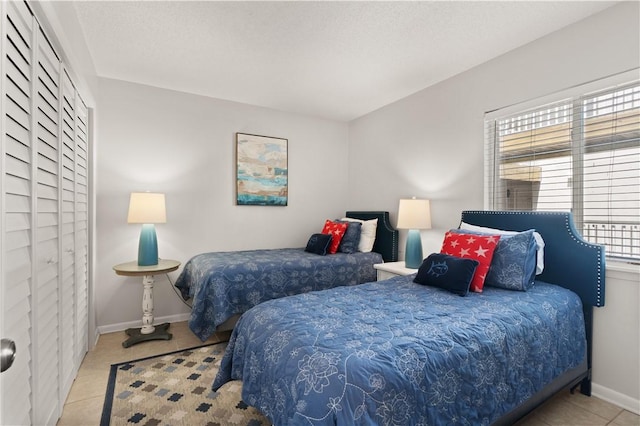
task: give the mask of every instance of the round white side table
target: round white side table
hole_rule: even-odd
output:
[[[159,259],[158,264],[149,266],[139,266],[137,260],[116,265],[113,268],[116,274],[124,276],[142,276],[143,280],[143,294],[142,305],[143,315],[142,320],[143,326],[139,328],[130,328],[125,331],[129,338],[122,343],[123,347],[127,348],[138,343],[151,340],[170,340],[173,336],[167,331],[171,323],[165,323],[153,326],[153,291],[154,275],[165,274],[177,270],[181,263],[175,260]]]

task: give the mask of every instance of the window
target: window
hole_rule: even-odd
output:
[[[486,140],[485,169],[485,196],[487,208],[499,210],[572,211],[578,229],[588,241],[605,245],[607,256],[629,259],[640,260],[640,84],[635,70],[635,81],[609,86],[606,90],[594,91],[586,87],[572,89],[571,97],[561,93],[553,102],[538,101],[538,105],[512,112],[505,110],[488,113],[485,118]]]

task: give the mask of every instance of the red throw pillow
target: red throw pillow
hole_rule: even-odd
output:
[[[470,290],[476,292],[482,292],[484,282],[490,266],[494,251],[500,238],[500,235],[482,235],[446,232],[442,247],[441,253],[462,258],[468,258],[477,260],[479,264],[475,272],[470,286]]]
[[[332,235],[332,240],[327,253],[334,254],[337,252],[339,245],[348,227],[348,223],[342,223],[326,220],[325,224],[322,230],[322,234],[328,234]]]

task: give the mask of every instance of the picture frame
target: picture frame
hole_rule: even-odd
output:
[[[236,137],[236,205],[273,206],[287,206],[288,202],[288,139],[237,132]]]

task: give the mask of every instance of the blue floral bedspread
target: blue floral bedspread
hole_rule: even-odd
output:
[[[229,380],[243,380],[242,398],[246,403],[259,409],[277,425],[487,425],[514,408],[562,373],[580,364],[587,352],[581,301],[575,293],[558,286],[538,282],[527,292],[485,287],[484,292],[462,297],[443,290],[412,283],[413,275],[351,287],[343,287],[266,302],[244,314],[234,330],[213,387],[214,391]]]
[[[198,255],[189,260],[175,283],[185,299],[193,298],[192,312],[189,322],[190,329],[203,341],[210,337],[218,326],[236,314],[241,314],[261,302],[286,296],[347,285],[354,285],[376,280],[376,271],[372,265],[383,262],[382,256],[376,252],[347,254],[339,253],[323,256],[305,252],[301,247],[300,248],[278,249],[207,253]]]

